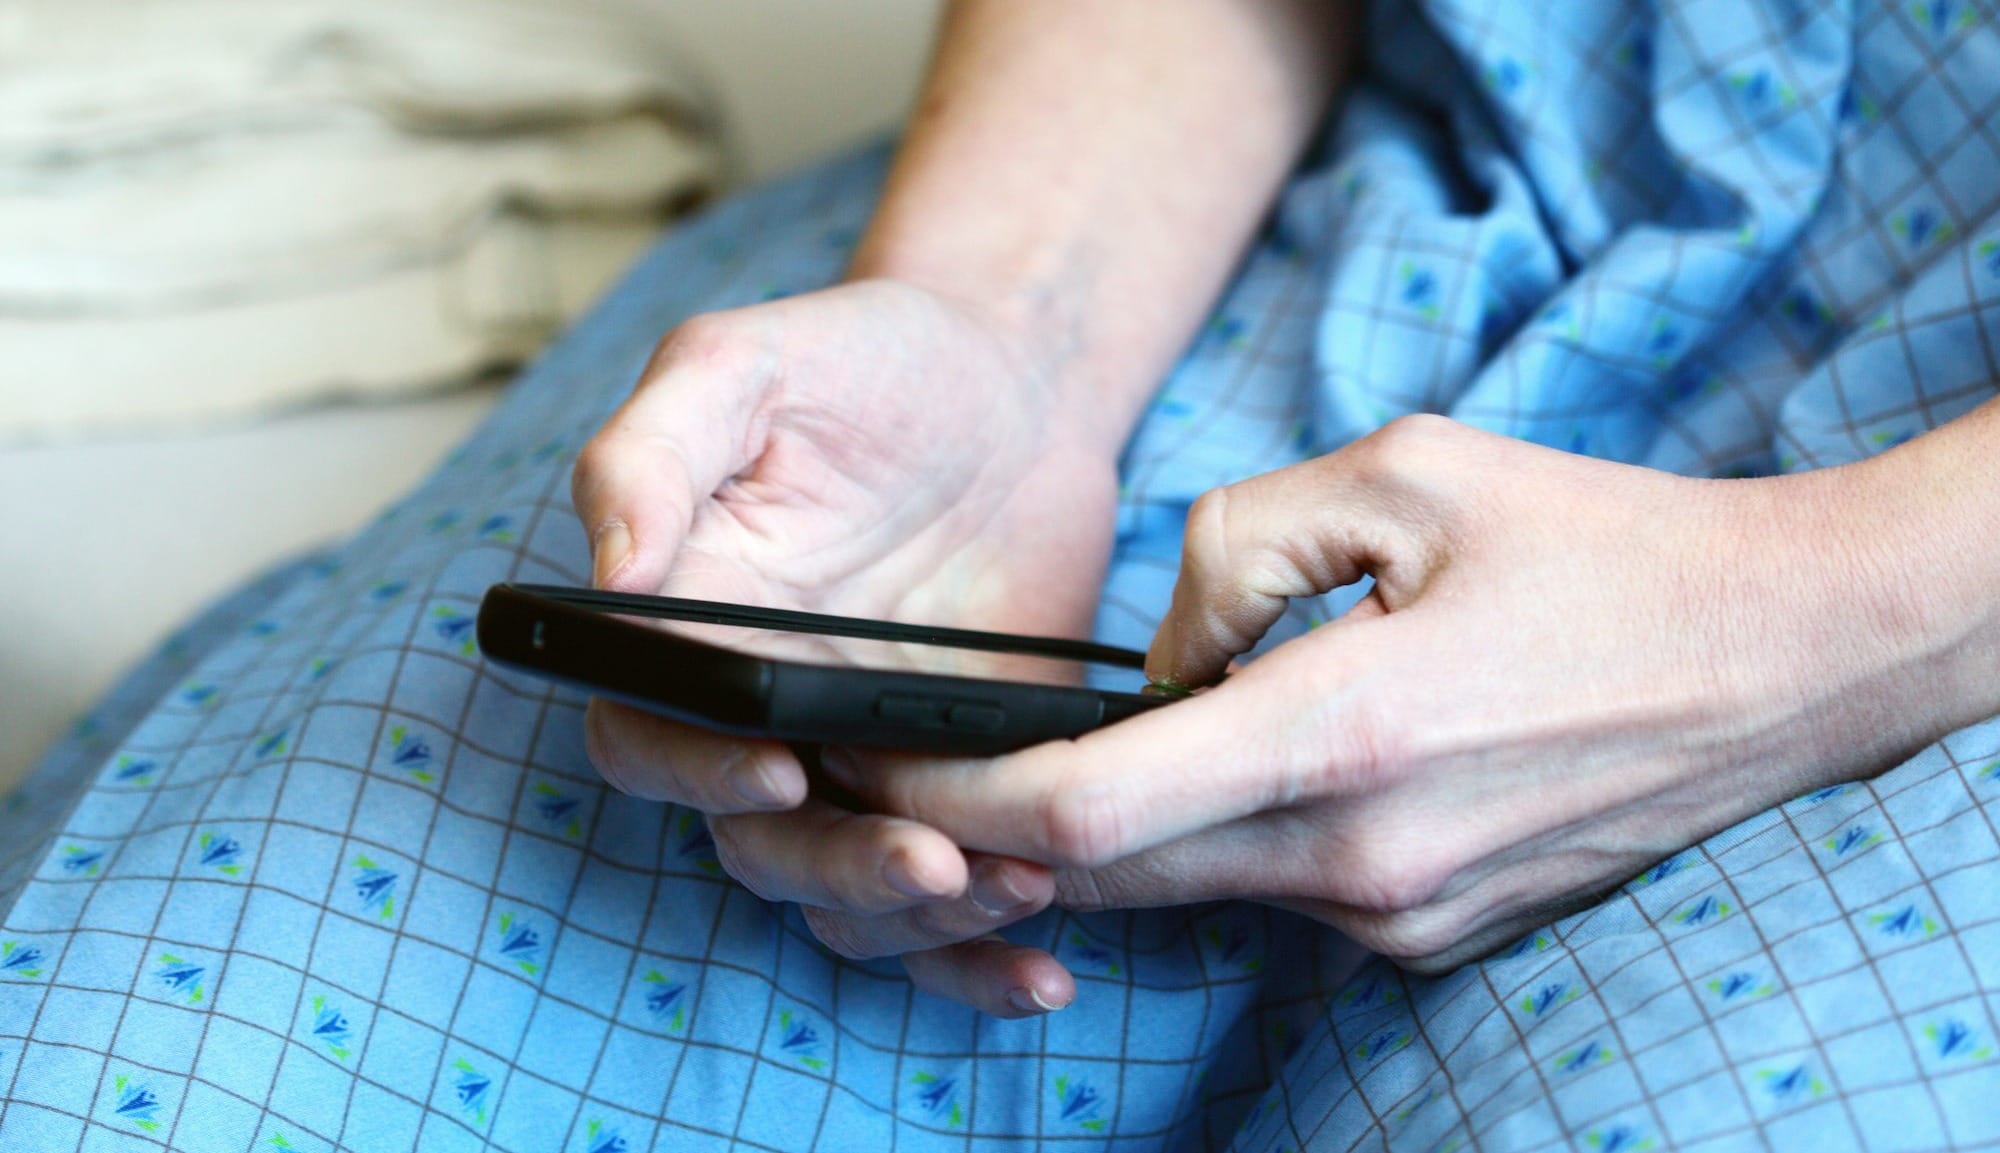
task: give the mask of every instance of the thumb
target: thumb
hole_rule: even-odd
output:
[[[1406,524],[1412,517],[1372,486],[1361,482],[1339,452],[1207,492],[1189,509],[1182,560],[1170,606],[1149,649],[1145,670],[1150,680],[1191,688],[1215,682],[1232,659],[1253,647],[1283,614],[1290,599],[1318,595],[1371,576],[1421,567],[1424,553]]]
[[[746,469],[763,450],[755,441],[755,417],[776,375],[776,360],[763,337],[731,314],[713,314],[686,321],[660,343],[630,397],[580,452],[572,478],[572,502],[591,542],[594,586],[622,591],[658,592],[701,506],[730,477]]]

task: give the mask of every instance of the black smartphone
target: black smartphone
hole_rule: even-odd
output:
[[[1142,653],[1096,643],[922,626],[679,598],[641,596],[545,585],[497,584],[486,591],[477,618],[478,646],[489,660],[704,728],[745,736],[957,755],[992,755],[1052,739],[1070,738],[1171,701],[1145,692]]]

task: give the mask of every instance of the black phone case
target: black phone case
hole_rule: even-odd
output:
[[[744,736],[955,755],[991,755],[1054,739],[1068,738],[1170,702],[1166,699],[1091,689],[793,662],[752,656],[617,620],[606,611],[622,611],[644,599],[500,584],[486,591],[477,618],[477,642],[488,660],[563,683],[698,726]],[[1069,652],[1123,653],[1078,643],[851,621],[894,640],[949,636],[948,644],[1049,654],[1052,646],[1070,646]],[[744,609],[795,628],[800,621],[841,619]],[[821,623],[810,631],[833,632],[840,628]]]

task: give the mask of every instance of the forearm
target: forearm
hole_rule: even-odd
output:
[[[851,275],[909,279],[988,312],[1028,333],[1054,376],[1077,394],[1068,410],[1097,442],[1115,449],[1215,298],[1325,108],[1355,34],[1351,5],[1307,0],[962,0],[947,14],[932,69],[874,221],[854,258]]]

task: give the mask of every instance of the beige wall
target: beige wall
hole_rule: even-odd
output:
[[[662,16],[696,51],[693,59],[707,73],[729,111],[752,177],[776,173],[824,153],[829,147],[869,135],[898,121],[917,85],[939,8],[935,0],[639,0],[658,4]]]
[[[422,475],[486,411],[491,394],[471,392],[431,400],[294,414],[245,428],[58,446],[0,446],[0,792],[126,667],[201,604],[280,558],[357,527]],[[724,103],[749,177],[779,172],[896,124],[917,84],[935,15],[934,0],[631,0],[657,6]]]

